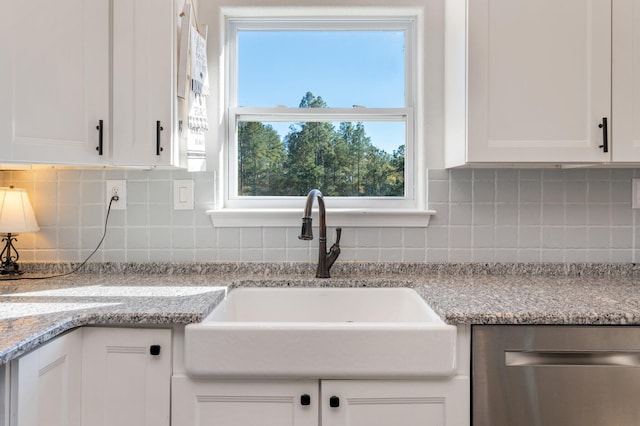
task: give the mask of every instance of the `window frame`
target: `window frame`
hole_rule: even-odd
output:
[[[433,211],[427,210],[423,107],[424,75],[422,60],[424,26],[421,8],[411,7],[388,8],[370,7],[317,8],[311,7],[287,8],[275,7],[261,8],[222,8],[220,21],[223,31],[221,39],[223,44],[222,89],[224,93],[223,112],[224,142],[220,158],[220,169],[223,179],[218,180],[218,194],[222,193],[216,202],[218,209],[209,211],[215,224],[224,226],[231,217],[240,218],[253,212],[260,215],[256,226],[276,225],[282,221],[268,219],[268,215],[300,210],[304,197],[289,197],[237,196],[237,121],[336,121],[395,121],[406,120],[405,145],[405,197],[326,197],[327,210],[342,214],[359,216],[345,221],[355,226],[426,226]],[[405,105],[401,108],[289,108],[285,107],[259,108],[237,106],[237,79],[232,77],[236,74],[237,31],[248,29],[261,30],[342,30],[349,29],[374,30],[401,30],[406,32],[405,45]],[[221,213],[214,217],[215,212]]]

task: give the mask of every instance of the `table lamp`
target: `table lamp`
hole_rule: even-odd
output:
[[[4,249],[0,253],[0,274],[21,274],[18,263],[19,255],[13,243],[17,239],[14,237],[20,233],[31,232],[37,232],[39,229],[27,192],[23,189],[11,187],[0,187],[0,233],[3,237],[0,241],[5,243]]]

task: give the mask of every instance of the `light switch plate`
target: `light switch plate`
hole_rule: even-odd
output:
[[[173,194],[174,200],[174,210],[194,210],[194,180],[174,180]]]

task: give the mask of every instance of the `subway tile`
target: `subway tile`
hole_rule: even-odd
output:
[[[474,226],[472,229],[473,243],[473,249],[487,249],[495,247],[495,228],[492,226]]]
[[[263,250],[258,248],[248,248],[248,249],[243,247],[240,251],[240,260],[243,261],[252,262],[263,261]]]
[[[240,229],[240,246],[243,250],[246,249],[260,248],[264,246],[262,232],[262,228],[254,227],[249,228],[244,228]]]
[[[193,249],[195,246],[195,241],[194,232],[193,228],[189,227],[172,227],[172,249]]]
[[[137,205],[128,204],[126,211],[126,222],[127,226],[149,226],[149,206],[145,204]]]
[[[149,228],[131,228],[131,227],[127,229],[127,249],[149,249]]]
[[[379,255],[380,261],[385,262],[400,262],[405,261],[403,255],[403,248],[391,248],[381,247]],[[422,257],[424,260],[424,250],[416,250],[423,253]]]
[[[472,218],[472,203],[463,203],[457,204],[453,203],[449,208],[449,225],[470,225]]]
[[[518,227],[514,226],[497,226],[495,230],[495,249],[510,249],[518,247]]]
[[[504,226],[509,225],[518,225],[518,220],[519,212],[518,205],[514,203],[510,203],[506,204],[496,204],[496,224]]]
[[[447,249],[449,246],[449,227],[439,227],[431,226],[427,228],[426,235],[426,247],[429,249]]]
[[[518,262],[541,262],[541,250],[537,249],[518,249],[517,252],[517,256]]]
[[[494,225],[495,221],[495,204],[474,204],[472,213],[474,226],[481,225]]]
[[[474,248],[472,255],[472,261],[477,262],[495,262],[495,250],[492,248]]]
[[[197,262],[214,262],[218,260],[217,257],[217,251],[214,249],[205,249],[199,248],[195,251],[194,256],[194,260]]]
[[[380,261],[379,252],[379,248],[357,248],[355,252],[355,260],[363,262],[375,262]]]
[[[407,248],[403,250],[402,257],[402,262],[424,262],[426,259],[426,250],[417,248]],[[381,261],[385,261],[382,258]]]
[[[519,201],[528,203],[541,202],[542,200],[542,185],[540,180],[531,181],[525,180],[521,180],[519,183]]]
[[[560,203],[564,202],[565,196],[565,181],[543,181],[542,186],[542,202],[547,203]]]
[[[640,232],[635,225],[640,222],[640,210],[631,210],[631,178],[640,176],[640,169],[531,169],[458,169],[430,171],[429,207],[437,211],[428,228],[350,228],[343,231],[341,261],[365,260],[378,261],[594,261],[601,259],[624,262],[640,260],[635,241],[640,241]],[[299,228],[214,228],[205,212],[213,200],[214,173],[187,174],[183,171],[143,170],[44,170],[24,172],[0,172],[0,179],[7,184],[17,184],[28,189],[42,232],[20,235],[19,247],[26,259],[49,258],[61,261],[90,253],[101,238],[106,212],[104,193],[105,179],[127,179],[130,205],[125,211],[113,210],[109,217],[109,226],[104,246],[92,261],[169,261],[177,259],[193,259],[205,261],[278,260],[313,262],[317,260],[318,243],[297,240]],[[172,181],[177,178],[195,179],[196,183],[196,211],[174,211],[172,205]],[[329,245],[335,237],[335,228],[329,228]]]
[[[403,238],[404,234],[402,228],[381,228],[379,231],[380,247],[385,249],[390,248],[403,248]],[[417,230],[416,228],[415,233],[418,239],[421,238],[424,243],[424,230]]]
[[[375,248],[381,246],[381,241],[379,232],[379,228],[357,228],[357,248]]]
[[[286,250],[283,246],[283,248],[271,248],[263,250],[263,260],[270,262],[281,262],[286,260]]]
[[[473,203],[493,203],[495,198],[495,183],[493,180],[489,181],[476,180],[473,184]]]
[[[449,253],[448,249],[431,248],[427,248],[426,253],[426,261],[434,263],[437,262],[447,262],[449,258]]]
[[[430,228],[407,228],[401,229],[395,228],[396,232],[400,234],[403,242],[397,247],[410,248],[416,248],[423,249],[425,246],[428,233]],[[384,236],[382,241],[385,241]]]
[[[468,262],[472,261],[472,249],[457,249],[453,248],[449,250],[449,262]]]
[[[611,244],[611,232],[609,227],[588,227],[587,230],[587,246],[589,250],[610,248]]]
[[[171,252],[171,256],[170,261],[175,262],[194,262],[194,249],[173,249]]]
[[[172,246],[172,229],[169,227],[149,227],[149,245],[151,249],[170,249]]]
[[[520,227],[518,231],[518,248],[526,249],[541,248],[541,227]]]
[[[82,193],[81,194],[82,204],[100,204],[106,207],[106,197],[105,193],[106,187],[106,183],[102,181],[83,181],[81,188]]]
[[[610,181],[590,181],[588,186],[587,203],[610,203]]]
[[[429,186],[428,193],[429,203],[443,203],[449,201],[449,181],[430,181]]]
[[[218,249],[240,249],[240,228],[219,228],[217,231],[217,245]]]
[[[496,193],[495,198],[498,203],[514,203],[518,202],[519,196],[519,186],[517,181],[502,180],[498,180],[496,184]]]
[[[449,240],[450,248],[454,249],[467,248],[472,248],[472,227],[468,226],[457,226],[455,227],[451,227],[449,231]]]
[[[129,204],[149,204],[149,198],[148,183],[145,181],[132,181],[126,183],[127,195],[127,200]]]
[[[607,204],[588,204],[587,207],[587,224],[590,225],[605,226],[609,224],[611,220],[610,210],[610,206]]]
[[[541,236],[542,241],[541,246],[544,250],[551,249],[563,249],[565,245],[564,238],[565,231],[563,227],[548,226],[544,226],[541,230],[542,235]]]
[[[521,226],[540,225],[542,222],[542,209],[540,203],[520,203],[518,207],[519,211],[519,225]]]
[[[453,180],[450,183],[450,203],[456,203],[461,202],[470,203],[472,200],[472,185],[470,180],[463,180],[459,181]]]
[[[557,226],[565,224],[565,208],[563,204],[551,203],[546,203],[542,205],[542,225],[555,225]]]

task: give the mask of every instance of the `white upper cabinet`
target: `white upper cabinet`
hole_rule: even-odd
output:
[[[640,16],[640,3],[636,0],[614,0],[613,5],[613,51],[612,56],[613,64],[612,97],[613,101],[612,118],[612,137],[614,142],[612,154],[614,162],[640,162]]]
[[[176,81],[175,71],[176,41],[174,0],[113,0],[113,165],[139,166],[156,165],[176,165],[178,153],[172,144],[174,128],[175,91]]]
[[[611,145],[611,32],[611,0],[447,0],[446,5],[446,127],[446,166],[453,167],[471,163],[598,163],[611,161],[612,146],[605,153],[603,119],[607,118],[607,140]]]
[[[178,138],[174,137],[176,116],[176,0],[20,0],[3,4],[3,16],[9,17],[0,28],[0,151],[0,162],[61,164],[92,166],[110,165],[123,166],[179,166]]]
[[[109,2],[105,0],[22,0],[3,3],[3,23],[0,27],[0,148],[0,161],[39,163],[80,164],[100,165],[108,162],[109,119]],[[97,128],[102,119],[103,156],[97,150],[101,131]]]

